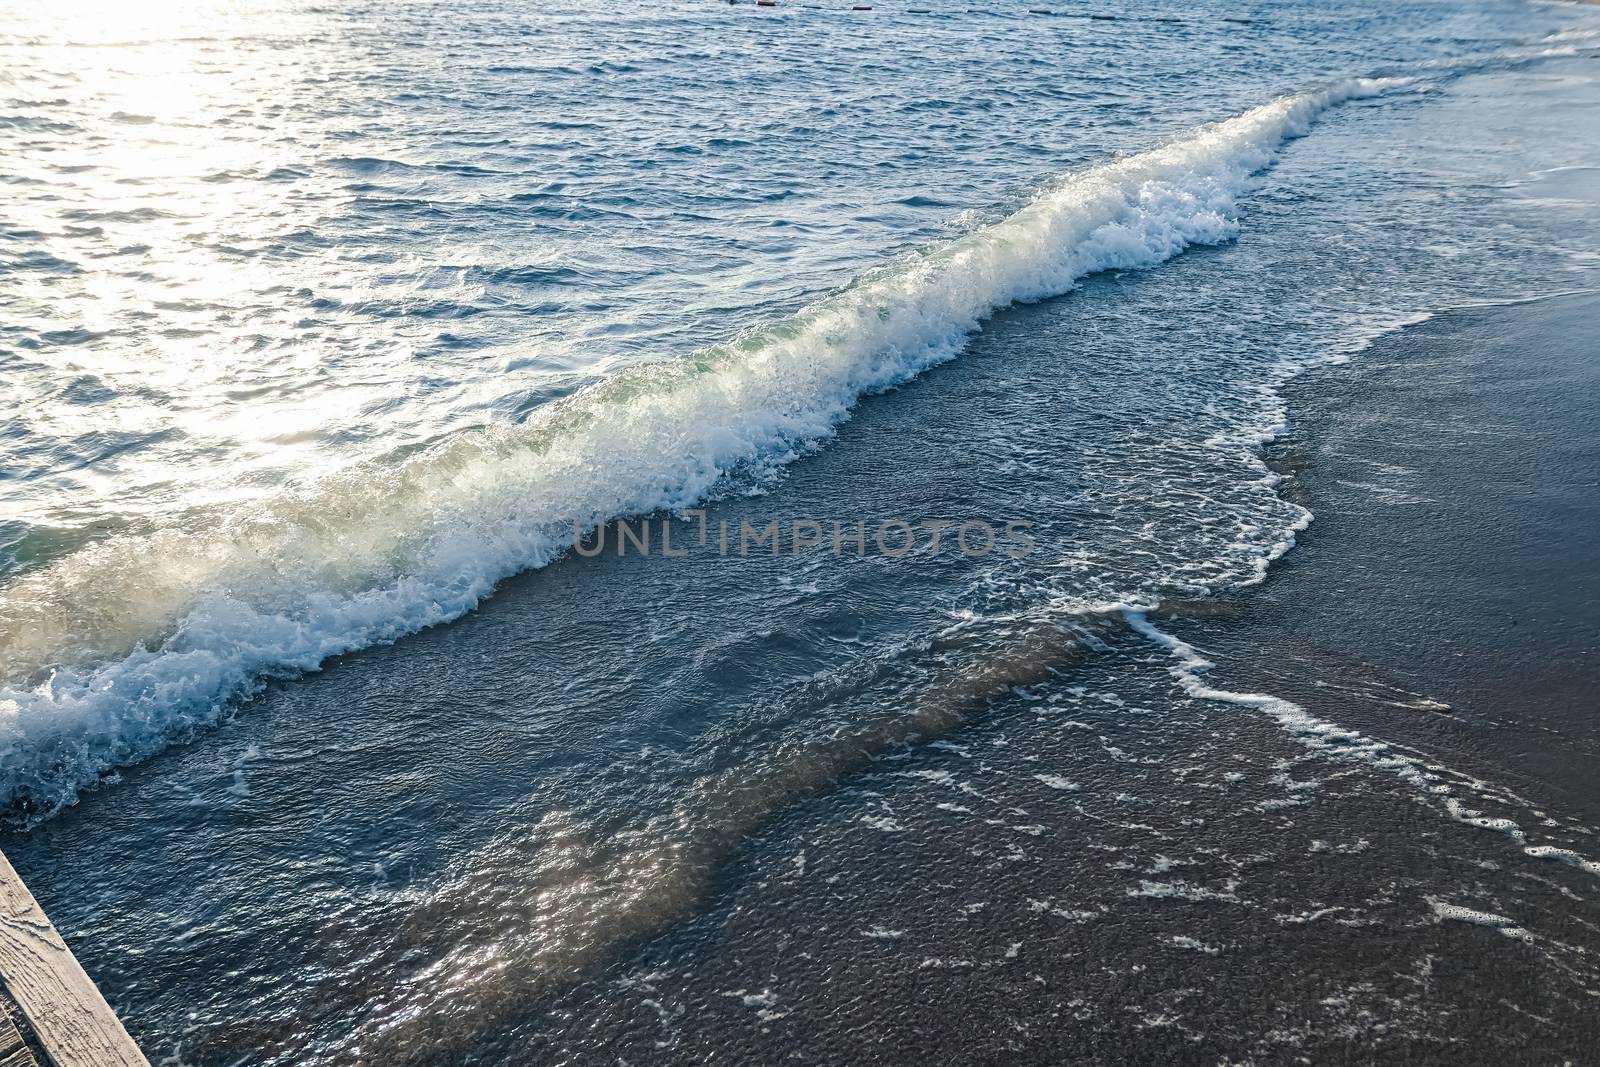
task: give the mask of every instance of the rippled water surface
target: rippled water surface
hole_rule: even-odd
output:
[[[871,12],[708,3],[91,4],[6,4],[0,39],[0,794],[14,829],[6,844],[151,1052],[191,1062],[506,1062],[532,1053],[599,1057],[635,1025],[605,1015],[614,1004],[653,1004],[668,1035],[677,1016],[627,954],[720,900],[721,878],[785,812],[960,739],[996,703],[1045,701],[1097,741],[1034,737],[1027,749],[1086,764],[1038,773],[993,754],[1009,780],[1118,805],[1130,763],[1166,761],[1205,705],[1234,701],[1160,625],[1163,606],[1202,604],[1256,584],[1311,520],[1260,452],[1289,417],[1278,389],[1291,377],[1445,307],[1593,287],[1595,148],[1570,136],[1594,101],[1595,18],[1581,8],[1515,3],[1072,5],[1042,16],[1021,5],[877,4]],[[1280,728],[1248,770],[1272,788],[1307,748],[1452,825],[1536,821],[1483,781],[1298,709],[1251,698],[1234,703]],[[888,519],[1026,524],[1030,554],[943,552],[829,551],[829,537]],[[821,549],[719,553],[718,528],[816,521]],[[572,529],[651,517],[652,553],[570,554]],[[1588,862],[1582,831],[1555,819],[1521,842]],[[783,1011],[754,987],[719,991],[763,1025]],[[1552,952],[1579,989],[1600,988],[1583,951]],[[893,835],[900,815],[870,799],[851,812]],[[1017,801],[985,818],[1035,839]],[[671,1062],[688,1051],[653,1037],[633,1053]],[[906,765],[922,784],[953,782],[949,768]],[[904,933],[891,915],[865,926],[887,945]],[[971,812],[992,801],[955,792],[935,803]],[[663,528],[689,555],[661,554]]]
[[[503,578],[561,551],[560,527],[695,502],[740,468],[767,468],[824,437],[857,399],[947,356],[983,315],[1016,299],[1056,294],[1092,270],[1159,263],[1187,245],[1229,238],[1252,173],[1329,104],[1356,94],[1432,92],[1462,66],[1575,46],[1548,43],[1537,13],[1431,4],[1377,10],[1268,7],[1246,22],[1230,7],[1097,21],[1011,10],[759,11],[696,3],[660,6],[20,6],[1,40],[7,74],[6,472],[4,564],[14,575],[0,605],[0,654],[23,743],[3,757],[5,796],[48,811],[115,764],[147,754],[257,683],[460,614]],[[1105,160],[1148,149],[1278,97],[1286,112],[1173,158],[1162,176],[1104,171]],[[1044,188],[1058,196],[1014,226],[1031,244],[984,230]],[[672,382],[695,352],[722,361],[704,384]],[[816,312],[818,296],[873,271],[888,272]],[[982,262],[925,255],[966,234]],[[1073,594],[1119,599],[1131,590],[1097,581]],[[613,394],[582,389],[629,369]],[[1179,565],[1209,571],[1209,548]],[[1345,318],[1384,315],[1353,300]],[[1218,416],[1257,421],[1248,404]]]
[[[60,552],[60,545],[188,508],[234,503],[364,460],[385,463],[457,431],[512,420],[624,364],[683,356],[1014,203],[1047,176],[1159,141],[1277,95],[1431,50],[1437,9],[1418,8],[1410,41],[1373,41],[1361,16],[1284,11],[1256,30],[1221,21],[1224,7],[1176,24],[1025,19],[1016,11],[841,17],[837,11],[753,12],[703,3],[608,5],[11,5],[2,42],[7,76],[7,407],[34,413],[6,434],[8,465],[20,471],[3,516],[17,536],[40,530],[12,549],[13,566]],[[1486,27],[1455,14],[1466,46]],[[1307,41],[1285,54],[1286,41],[1332,32],[1338,45]]]

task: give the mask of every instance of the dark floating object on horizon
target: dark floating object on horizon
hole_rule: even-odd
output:
[[[1028,8],[1025,13],[1032,15],[1085,19],[1097,21],[1140,21],[1166,23],[1182,23],[1191,20],[1178,16],[1158,16],[1130,17],[1112,14],[1069,12],[1040,8]],[[779,0],[727,0],[728,5],[737,5],[748,2],[757,7],[776,8],[780,6]],[[1219,20],[1248,26],[1254,22],[1253,18],[1221,16]],[[904,9],[903,14],[924,15],[935,14],[933,9],[920,7]],[[875,9],[869,5],[855,5],[848,9],[853,12],[869,12]],[[999,14],[986,9],[968,8],[966,14]],[[826,10],[823,5],[808,3],[799,6],[814,10]]]

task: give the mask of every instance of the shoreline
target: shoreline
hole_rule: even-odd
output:
[[[1346,365],[1307,372],[1284,387],[1293,416],[1290,432],[1268,451],[1277,466],[1291,470],[1286,489],[1307,499],[1317,518],[1254,594],[1243,596],[1237,638],[1201,631],[1224,646],[1280,646],[1276,653],[1231,656],[1214,644],[1232,673],[1294,688],[1289,697],[1327,705],[1326,697],[1294,684],[1292,668],[1254,669],[1247,664],[1274,657],[1360,678],[1367,690],[1352,704],[1358,729],[1401,729],[1400,741],[1436,745],[1575,805],[1585,818],[1600,817],[1600,792],[1584,769],[1586,760],[1600,759],[1600,730],[1587,716],[1600,689],[1600,587],[1596,549],[1577,533],[1600,523],[1600,495],[1585,470],[1600,469],[1600,431],[1574,401],[1600,385],[1581,330],[1600,313],[1600,294],[1584,291],[1443,311],[1379,340]]]
[[[800,1046],[823,1058],[872,1063],[966,1047],[965,1061],[1207,1062],[1242,1058],[1474,1063],[1559,1062],[1600,1039],[1587,994],[1600,941],[1586,922],[1600,804],[1590,773],[1600,736],[1580,697],[1600,690],[1585,631],[1558,628],[1568,611],[1586,627],[1600,625],[1585,583],[1598,573],[1579,538],[1565,570],[1540,567],[1540,552],[1507,553],[1555,507],[1600,516],[1582,471],[1600,468],[1600,430],[1580,405],[1600,378],[1580,327],[1600,310],[1600,294],[1569,295],[1449,311],[1381,336],[1350,362],[1307,372],[1286,386],[1292,424],[1270,453],[1318,517],[1260,587],[1161,615],[1160,628],[1216,661],[1206,684],[1296,702],[1321,721],[1362,735],[1361,745],[1314,745],[1252,706],[1174,693],[1173,658],[1139,634],[1106,634],[1102,652],[971,717],[954,736],[880,759],[830,790],[794,801],[717,868],[706,900],[529,1012],[519,1029],[549,1059],[578,1054],[589,1034],[647,1060],[653,1028],[640,1028],[635,987],[665,1011],[693,1011],[660,1040],[738,1049],[755,1061]],[[1527,646],[1544,650],[1544,674],[1515,707],[1487,683]],[[1535,580],[1557,584],[1513,623],[1492,609]],[[1499,449],[1500,443],[1566,429],[1560,465],[1536,444]],[[1409,466],[1377,449],[1412,450]],[[1395,770],[1407,759],[1427,783]]]
[[[1600,311],[1600,294],[1567,295],[1443,312],[1380,337],[1348,363],[1309,371],[1285,386],[1292,424],[1270,453],[1318,517],[1260,587],[1162,616],[1159,626],[1216,662],[1207,684],[1296,701],[1312,715],[1373,740],[1381,750],[1309,748],[1268,715],[1215,698],[1172,701],[1171,659],[1139,635],[1109,636],[1103,654],[1076,665],[1039,695],[998,702],[951,738],[889,759],[780,813],[715,873],[716,890],[702,906],[530,1014],[531,1046],[556,1058],[576,1052],[570,1030],[633,1041],[629,999],[611,990],[648,979],[655,1003],[694,1006],[691,1047],[738,1047],[754,1059],[788,1046],[867,1063],[969,1043],[965,1063],[997,1058],[1204,1063],[1220,1057],[1482,1064],[1557,1062],[1600,1040],[1586,990],[1600,942],[1586,922],[1600,802],[1592,777],[1600,723],[1584,717],[1583,694],[1600,692],[1600,657],[1583,654],[1596,612],[1592,547],[1573,538],[1566,570],[1541,568],[1537,551],[1501,558],[1545,513],[1519,520],[1520,507],[1576,508],[1600,522],[1600,501],[1581,474],[1600,467],[1600,427],[1580,409],[1600,377],[1580,326]],[[1492,687],[1508,634],[1544,650],[1542,682],[1513,707]],[[1546,433],[1550,418],[1570,432],[1565,463],[1539,466],[1533,488],[1485,460],[1546,458],[1537,448],[1498,450],[1506,435]],[[1514,621],[1491,610],[1533,580],[1562,582]],[[1436,803],[1391,766],[1415,758],[1459,804]],[[1454,456],[1452,465],[1388,462],[1375,448]],[[1586,628],[1564,643],[1546,637],[1569,610]],[[994,1035],[992,1020],[1011,1019],[1015,1042]],[[1473,570],[1494,560],[1515,582]],[[1139,1006],[1133,1017],[1099,1008],[1108,1002]],[[1558,418],[1562,399],[1585,432]],[[1415,432],[1437,418],[1451,432]],[[858,1043],[867,1025],[883,1044]]]

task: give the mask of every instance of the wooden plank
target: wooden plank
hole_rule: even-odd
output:
[[[12,999],[0,992],[0,1067],[41,1067],[41,1063],[32,1046],[26,1041],[18,1027],[17,1017],[21,1014],[20,1009]]]
[[[21,1010],[54,1067],[149,1067],[148,1063],[3,854],[0,854],[0,980]]]
[[[4,1017],[0,1019],[0,1056],[6,1057],[0,1060],[0,1067],[5,1067],[6,1061],[19,1051],[26,1051],[24,1041],[16,1026],[9,1016],[9,1011],[4,1011]],[[9,1009],[9,1004],[0,1004],[0,1009]]]

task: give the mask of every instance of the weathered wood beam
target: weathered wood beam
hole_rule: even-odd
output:
[[[53,1067],[150,1067],[93,982],[87,976],[5,856],[0,853],[0,979],[8,996],[16,1003]],[[18,1065],[37,1061],[18,1038],[9,1055],[0,1055],[0,1063],[11,1064],[10,1055],[16,1055]],[[6,1028],[17,1033],[8,1020]],[[8,1036],[0,1030],[0,1041]]]

